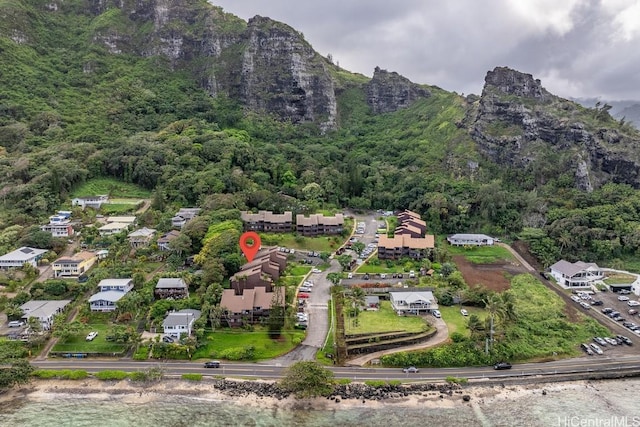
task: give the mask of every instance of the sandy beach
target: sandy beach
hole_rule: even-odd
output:
[[[167,396],[177,396],[204,401],[218,402],[223,401],[243,406],[284,409],[316,409],[320,410],[357,407],[382,408],[387,406],[417,408],[453,408],[462,405],[490,405],[499,401],[523,399],[533,395],[548,395],[551,399],[555,393],[572,390],[583,391],[590,389],[597,390],[597,381],[577,381],[557,383],[541,383],[521,385],[465,385],[449,394],[436,391],[428,391],[380,400],[315,398],[309,399],[299,399],[292,396],[282,399],[247,393],[242,394],[230,393],[215,388],[213,379],[205,378],[198,382],[179,379],[164,379],[158,382],[150,383],[135,382],[127,380],[117,381],[103,381],[95,379],[73,380],[46,380],[34,379],[28,384],[16,387],[0,395],[0,403],[9,403],[17,400],[44,401],[53,401],[57,398],[72,396],[76,399],[88,399],[98,401],[109,401],[118,400],[126,403],[139,404],[160,400]],[[468,401],[463,400],[463,396],[468,396]]]

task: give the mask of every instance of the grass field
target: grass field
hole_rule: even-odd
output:
[[[357,273],[368,273],[372,274],[381,273],[404,273],[404,269],[402,265],[395,265],[392,267],[388,267],[385,263],[378,265],[373,265],[365,263],[358,267],[356,270]]]
[[[345,310],[345,334],[351,334],[380,333],[395,331],[420,332],[428,330],[428,325],[421,317],[415,316],[398,316],[393,310],[389,301],[381,301],[379,311],[364,311],[359,314],[358,319],[358,326],[355,326],[353,321],[348,316]]]
[[[90,324],[78,334],[70,337],[63,341],[59,341],[52,349],[53,352],[88,353],[119,353],[125,350],[126,346],[121,344],[117,344],[106,341],[106,336],[110,326],[103,324]],[[86,335],[92,331],[97,331],[98,335],[91,341],[86,341]]]
[[[463,316],[460,312],[461,307],[466,309],[470,314],[477,314],[483,321],[486,316],[486,311],[477,307],[468,307],[464,306],[462,307],[457,305],[449,307],[441,306],[439,308],[443,319],[446,323],[449,331],[449,335],[455,332],[461,333],[465,336],[469,336],[469,331],[467,327],[467,321],[468,317]]]
[[[208,334],[206,338],[207,342],[206,345],[198,349],[192,359],[205,359],[218,358],[223,351],[231,349],[253,346],[255,350],[255,360],[261,360],[274,358],[291,350],[300,342],[304,339],[304,331],[297,330],[284,332],[279,340],[273,340],[268,336],[267,332],[259,327],[256,327],[255,331],[237,331],[228,329],[224,329]]]
[[[135,198],[139,199],[144,198],[149,198],[151,193],[149,191],[130,183],[126,183],[110,178],[95,178],[89,180],[77,188],[72,192],[71,197],[77,197],[107,194],[111,197],[131,198]]]
[[[300,265],[301,266],[293,266],[288,273],[292,276],[303,276],[310,272],[312,268],[312,267],[308,266],[304,266]]]
[[[498,246],[467,247],[457,246],[449,246],[446,248],[451,255],[462,255],[470,262],[478,264],[489,264],[501,261],[512,261],[514,256],[505,248]]]
[[[294,235],[293,233],[260,233],[263,245],[273,245],[305,251],[330,252],[337,250],[344,242],[344,238],[342,236],[306,237]]]

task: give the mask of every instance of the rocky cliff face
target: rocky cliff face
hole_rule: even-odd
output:
[[[112,54],[133,53],[143,56],[161,56],[168,59],[173,68],[190,70],[206,90],[213,96],[224,94],[239,101],[250,110],[274,115],[292,123],[315,122],[325,131],[336,127],[337,106],[333,81],[327,69],[328,62],[315,52],[299,32],[286,25],[258,15],[247,23],[208,4],[191,0],[148,0],[144,1],[106,0],[92,0],[91,10],[96,16],[95,21],[106,23],[96,27],[94,42],[105,45]]]
[[[395,72],[389,72],[376,66],[373,77],[366,86],[367,103],[375,113],[384,113],[393,112],[408,107],[415,101],[420,98],[428,97],[431,95],[428,90],[414,83]]]
[[[625,130],[605,112],[585,109],[574,103],[552,95],[542,87],[541,82],[530,75],[500,66],[487,74],[481,98],[473,117],[470,131],[480,151],[493,161],[507,167],[524,168],[533,167],[549,160],[563,163],[572,175],[576,187],[589,191],[607,181],[630,184],[640,189],[640,140],[636,132]]]

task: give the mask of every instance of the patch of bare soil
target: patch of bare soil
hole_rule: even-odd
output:
[[[498,262],[490,264],[476,264],[469,262],[463,255],[458,255],[453,257],[456,264],[461,272],[466,283],[471,287],[477,287],[481,286],[496,292],[501,292],[510,288],[510,276],[528,272],[519,264],[507,262]]]

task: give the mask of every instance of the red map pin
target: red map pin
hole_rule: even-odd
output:
[[[252,261],[259,250],[261,245],[261,241],[259,236],[256,232],[250,231],[242,234],[239,240],[239,244],[242,251],[249,263]]]

